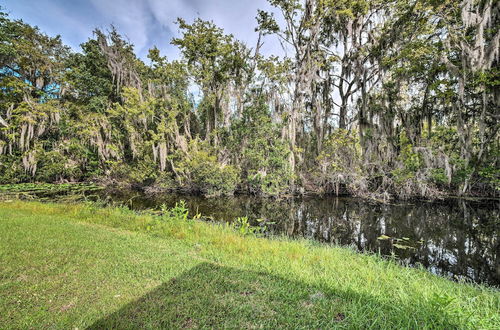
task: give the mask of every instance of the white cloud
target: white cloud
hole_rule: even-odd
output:
[[[250,47],[255,47],[258,34],[254,31],[257,24],[255,18],[258,9],[273,10],[266,0],[240,1],[242,0],[147,0],[152,14],[157,22],[167,28],[173,36],[178,34],[178,29],[175,23],[177,17],[181,17],[189,22],[199,17],[205,20],[211,20],[218,26],[224,29],[226,33],[232,34],[238,39],[245,42]],[[268,54],[282,54],[281,47],[277,41],[269,37],[262,51]],[[168,50],[173,53],[178,54],[178,51]]]
[[[179,57],[179,50],[174,46],[170,45],[171,38],[179,34],[178,28],[175,22],[178,16],[190,22],[199,17],[205,20],[212,20],[217,25],[240,40],[244,41],[250,47],[254,47],[258,36],[254,31],[256,24],[255,17],[258,9],[271,9],[266,0],[112,0],[6,0],[8,8],[28,19],[28,23],[40,25],[41,29],[51,35],[58,34],[75,49],[91,35],[94,28],[107,29],[111,23],[135,45],[135,52],[144,59],[148,49],[155,45],[170,59],[175,59]],[[274,40],[268,39],[263,49],[265,53],[280,53],[280,45]]]
[[[83,42],[91,33],[92,29],[86,21],[85,23],[85,18],[79,17],[76,13],[54,3],[42,0],[28,3],[24,0],[6,1],[6,8],[9,14],[13,18],[19,18],[31,25],[36,25],[40,27],[41,31],[51,36],[61,35],[63,41],[75,50],[79,50],[79,43]],[[42,15],[39,13],[45,13]]]
[[[150,9],[152,14],[158,23],[162,25],[167,28],[174,33],[177,30],[175,22],[178,17],[182,17],[186,19],[193,19],[196,15],[196,8],[191,5],[188,1],[182,0],[147,0]]]
[[[144,2],[140,1],[118,0],[109,1],[103,0],[92,0],[90,1],[97,11],[107,20],[107,24],[114,24],[122,34],[129,38],[134,45],[137,52],[141,53],[145,47],[148,47],[148,32],[149,20],[147,7]]]

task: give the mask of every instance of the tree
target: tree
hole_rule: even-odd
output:
[[[196,84],[201,88],[202,98],[198,107],[202,112],[202,119],[205,124],[205,140],[212,139],[211,133],[215,131],[213,142],[216,146],[218,142],[217,128],[227,126],[230,114],[229,104],[225,99],[231,84],[238,86],[241,82],[243,72],[246,68],[249,52],[243,44],[234,40],[233,35],[225,35],[222,30],[210,22],[197,19],[191,24],[187,24],[183,19],[178,19],[179,28],[183,31],[182,38],[174,38],[171,44],[179,46],[188,65],[188,69]]]

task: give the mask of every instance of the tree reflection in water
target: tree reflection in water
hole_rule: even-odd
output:
[[[244,196],[226,198],[206,199],[194,196],[165,195],[157,198],[137,196],[130,201],[130,196],[114,196],[115,199],[129,200],[131,206],[138,209],[155,208],[164,203],[168,206],[173,206],[177,200],[184,199],[192,212],[198,212],[217,221],[229,221],[241,216],[246,216],[257,224],[256,219],[267,219],[268,235],[286,235],[290,237],[306,237],[323,242],[354,246],[361,251],[371,251],[387,256],[394,255],[404,263],[412,266],[421,265],[434,273],[456,279],[500,285],[499,235],[500,231],[499,202],[495,201],[484,202],[456,200],[439,203],[403,203],[384,205],[354,198],[319,197],[289,200],[276,200]],[[390,238],[379,239],[384,235]]]

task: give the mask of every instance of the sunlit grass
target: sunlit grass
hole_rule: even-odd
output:
[[[495,329],[500,325],[500,292],[494,289],[450,281],[431,274],[424,270],[405,268],[376,256],[359,254],[351,249],[327,246],[304,240],[270,239],[240,235],[228,226],[138,214],[123,208],[102,208],[89,204],[49,204],[14,201],[0,204],[0,328],[55,327],[151,327],[232,327],[393,328],[468,328]]]

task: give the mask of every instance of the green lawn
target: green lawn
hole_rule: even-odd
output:
[[[308,241],[271,240],[238,234],[228,227],[181,219],[173,215],[162,218],[138,214],[122,209],[105,209],[83,204],[48,204],[14,201],[0,203],[0,328],[199,328],[335,328],[465,328],[500,329],[500,292],[494,289],[452,282],[421,270],[405,268],[373,255],[362,255],[348,249],[327,247]]]

